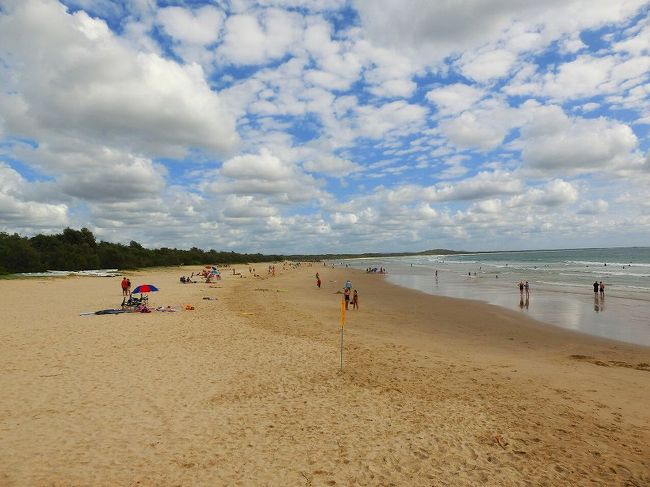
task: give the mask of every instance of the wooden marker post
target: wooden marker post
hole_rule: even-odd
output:
[[[340,330],[340,368],[342,371],[343,365],[343,339],[344,335],[345,313],[345,301],[342,297],[341,303],[341,307]]]

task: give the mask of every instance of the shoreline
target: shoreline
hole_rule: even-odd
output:
[[[650,328],[647,318],[650,313],[650,299],[637,293],[623,293],[614,288],[609,288],[605,298],[592,299],[593,294],[582,287],[573,287],[562,290],[531,280],[532,288],[529,300],[525,300],[515,289],[517,282],[510,279],[495,279],[493,274],[483,272],[469,277],[462,273],[462,268],[454,269],[436,267],[440,274],[439,279],[433,277],[433,272],[436,266],[426,265],[417,265],[410,267],[403,262],[385,262],[379,265],[390,268],[386,279],[395,284],[431,295],[475,300],[525,314],[536,320],[553,326],[580,332],[589,335],[629,343],[650,346]],[[352,268],[359,269],[359,264],[351,261]]]
[[[388,283],[381,277],[354,270],[304,265],[284,272],[279,264],[276,277],[253,278],[225,273],[215,285],[177,283],[179,276],[190,272],[190,267],[147,270],[127,274],[135,284],[153,282],[162,290],[149,296],[153,306],[194,304],[195,311],[80,317],[78,313],[107,307],[120,299],[119,280],[84,277],[0,281],[0,290],[12,303],[27,295],[39,298],[2,310],[0,359],[0,478],[5,485],[95,484],[188,485],[261,484],[280,485],[418,484],[455,485],[569,485],[573,484],[642,485],[650,483],[650,416],[645,407],[650,400],[650,372],[639,365],[650,361],[650,349],[569,332],[484,303],[429,295]],[[360,293],[360,310],[346,313],[343,371],[339,371],[339,290],[348,277]],[[321,273],[322,289],[315,288],[314,273]]]

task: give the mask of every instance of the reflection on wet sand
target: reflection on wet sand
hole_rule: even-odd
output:
[[[535,304],[531,305],[531,299],[526,299],[525,293],[519,296],[517,283],[502,283],[498,280],[463,276],[445,272],[441,273],[439,279],[433,279],[430,273],[426,274],[415,269],[392,268],[387,276],[388,280],[392,283],[430,293],[459,298],[479,300],[511,309],[527,310],[529,317],[561,327],[593,335],[650,346],[650,324],[647,318],[650,314],[650,301],[609,296],[607,310],[605,314],[605,299],[597,294],[592,301],[587,293],[580,294],[563,290],[559,292],[543,288],[533,287]],[[519,300],[512,299],[517,295]]]

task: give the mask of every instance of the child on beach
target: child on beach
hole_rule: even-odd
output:
[[[353,307],[353,309],[359,309],[358,300],[358,294],[356,288],[353,293],[352,303]]]

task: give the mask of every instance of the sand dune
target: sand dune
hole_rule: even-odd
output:
[[[180,285],[177,278],[188,269],[160,269],[130,274],[133,283],[154,282],[162,291],[151,296],[152,305],[194,305],[194,311],[80,317],[81,312],[112,307],[121,302],[119,279],[81,277],[0,281],[3,304],[0,320],[0,485],[601,485],[650,486],[650,350],[583,336],[534,322],[517,313],[475,302],[434,297],[389,285],[381,277],[343,269],[304,266],[262,279],[227,275],[214,288],[204,284]],[[348,311],[345,332],[344,369],[339,371],[339,289],[349,276],[360,293],[360,311]],[[320,273],[324,286],[317,290],[313,274]]]

